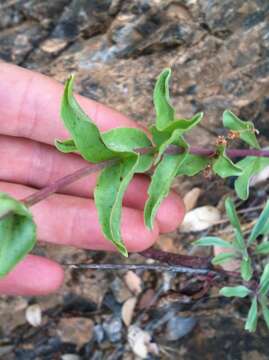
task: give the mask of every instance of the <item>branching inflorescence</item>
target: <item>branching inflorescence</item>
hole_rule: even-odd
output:
[[[61,117],[72,138],[65,140],[56,140],[55,145],[59,151],[66,153],[79,153],[90,165],[75,172],[38,191],[22,201],[18,201],[3,193],[0,194],[0,276],[4,276],[31,251],[36,241],[36,228],[29,207],[44,199],[69,184],[91,173],[101,171],[94,192],[94,198],[102,231],[105,237],[112,242],[122,255],[129,256],[121,236],[121,216],[123,195],[135,174],[152,172],[148,195],[144,210],[144,220],[147,227],[152,230],[156,213],[162,201],[168,194],[174,178],[182,175],[193,176],[202,172],[206,173],[211,172],[223,178],[235,176],[235,190],[238,197],[243,200],[248,199],[250,178],[269,165],[269,150],[261,149],[256,136],[258,132],[251,121],[243,121],[230,111],[226,110],[223,114],[223,124],[227,131],[227,137],[219,136],[214,147],[210,149],[193,147],[186,141],[185,134],[198,125],[203,117],[203,113],[198,113],[190,119],[178,119],[169,97],[169,81],[172,71],[166,68],[159,76],[154,89],[153,99],[156,115],[156,123],[148,129],[150,136],[138,128],[117,128],[101,133],[95,124],[83,111],[73,95],[73,77],[69,78],[66,83],[61,106]],[[220,292],[223,296],[251,297],[252,301],[245,329],[255,331],[258,315],[258,304],[260,304],[266,322],[269,327],[269,311],[267,307],[267,296],[269,289],[269,267],[260,257],[269,254],[269,242],[263,241],[259,244],[260,239],[264,239],[269,232],[269,202],[265,207],[249,238],[245,241],[233,203],[230,199],[226,199],[226,212],[235,231],[234,241],[230,243],[217,237],[206,237],[197,241],[194,245],[205,246],[218,246],[230,250],[221,253],[212,259],[212,270],[219,269],[214,267],[232,259],[237,260],[241,271],[236,273],[237,277],[241,274],[241,284],[235,287],[223,287]],[[240,138],[250,148],[246,149],[228,149],[232,140]],[[166,261],[169,256],[164,254],[157,256],[155,252],[157,259]],[[182,270],[186,271],[185,264],[181,262]],[[234,162],[235,157],[242,159]],[[144,251],[144,256],[150,255]],[[192,270],[196,267],[189,265]],[[207,258],[204,262],[209,263]]]

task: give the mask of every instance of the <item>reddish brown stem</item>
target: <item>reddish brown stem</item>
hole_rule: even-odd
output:
[[[110,160],[95,164],[91,164],[74,172],[74,173],[68,175],[60,179],[40,190],[39,190],[22,200],[28,207],[32,206],[46,198],[54,193],[76,181],[84,177],[97,172],[108,166],[113,164],[117,162],[117,160]]]

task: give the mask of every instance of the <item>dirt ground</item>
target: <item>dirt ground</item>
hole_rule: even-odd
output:
[[[222,134],[221,115],[224,109],[230,109],[243,119],[252,120],[261,133],[260,140],[265,147],[269,142],[269,2],[262,0],[101,0],[14,0],[0,0],[0,59],[38,71],[64,82],[70,73],[76,73],[76,90],[86,96],[106,104],[124,113],[139,123],[150,124],[154,118],[152,91],[156,77],[164,67],[170,66],[173,71],[171,91],[178,117],[190,117],[199,110],[205,113],[203,123],[189,135],[189,142],[195,145],[208,146],[214,144],[216,137]],[[0,360],[59,360],[174,359],[194,360],[199,359],[260,360],[269,359],[268,342],[268,331],[262,322],[255,335],[243,331],[248,303],[231,302],[219,297],[217,289],[213,288],[206,295],[201,292],[201,281],[188,276],[142,271],[137,272],[117,271],[74,270],[66,267],[65,285],[57,294],[40,298],[0,297]],[[192,207],[213,206],[224,220],[223,197],[228,194],[234,196],[232,180],[224,181],[213,177],[209,180],[200,175],[191,179],[181,178],[175,182],[174,189],[184,196],[196,188],[191,194]],[[124,263],[120,255],[41,245],[34,251],[63,263]],[[202,235],[209,234],[231,236],[227,223],[219,222],[205,230],[195,233],[190,230],[183,233],[180,228],[175,232],[161,237],[155,247],[172,252],[190,254],[194,251],[189,243]],[[242,211],[241,219],[246,226],[258,217],[259,210],[250,211],[263,203],[269,192],[268,180],[255,184],[248,202],[236,202],[238,209]],[[145,262],[140,256],[134,254],[127,260],[134,263]],[[34,327],[27,320],[28,316],[37,320],[38,326]]]

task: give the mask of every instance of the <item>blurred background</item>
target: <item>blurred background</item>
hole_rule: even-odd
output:
[[[243,119],[252,120],[262,133],[260,140],[265,147],[269,143],[269,2],[265,0],[89,0],[0,0],[0,59],[38,71],[64,82],[70,73],[76,73],[76,90],[86,96],[111,106],[143,124],[150,124],[154,119],[152,92],[156,77],[165,66],[173,69],[171,93],[178,116],[187,118],[200,111],[206,113],[202,124],[190,134],[189,139],[193,145],[208,146],[214,144],[217,135],[222,135],[221,116],[224,109],[230,109]],[[262,322],[254,336],[243,331],[247,307],[243,302],[230,303],[218,297],[218,289],[212,288],[209,294],[205,292],[204,282],[185,276],[149,272],[103,271],[78,271],[66,269],[66,282],[59,293],[44,298],[0,297],[0,358],[5,360],[60,359],[67,360],[102,359],[178,359],[195,360],[201,359],[262,360],[269,359],[268,332]],[[197,217],[193,217],[174,233],[161,237],[155,246],[166,251],[185,253],[195,253],[189,243],[202,235],[213,234],[229,237],[232,233],[226,222],[218,221],[224,217],[223,195],[233,194],[232,182],[198,176],[193,179],[181,178],[173,186],[184,198],[188,211],[204,206],[208,210],[207,225],[194,234],[193,229],[197,224]],[[125,262],[119,255],[40,245],[36,252],[64,263],[109,262]],[[254,179],[252,195],[246,203],[237,202],[237,207],[242,210],[242,221],[247,225],[256,219],[260,210],[248,211],[261,205],[269,192],[268,171],[260,178]],[[146,261],[133,254],[128,261],[137,262]]]

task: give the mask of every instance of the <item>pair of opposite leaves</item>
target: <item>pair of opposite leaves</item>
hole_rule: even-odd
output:
[[[169,81],[171,74],[171,69],[165,69],[160,75],[155,85],[153,98],[156,114],[156,124],[150,128],[153,144],[143,131],[133,128],[118,128],[102,133],[80,107],[73,95],[73,77],[69,78],[66,84],[62,102],[61,115],[65,125],[73,139],[64,141],[56,140],[56,147],[61,151],[66,153],[75,151],[80,153],[83,158],[90,162],[96,163],[108,160],[115,159],[115,163],[106,167],[100,174],[94,194],[100,224],[105,237],[114,243],[114,244],[123,255],[128,256],[127,251],[121,239],[120,226],[123,194],[135,173],[143,173],[147,171],[154,165],[156,165],[148,191],[148,199],[145,205],[144,214],[145,223],[148,228],[152,229],[156,212],[162,201],[168,195],[173,179],[179,175],[185,175],[192,176],[198,173],[211,163],[214,172],[224,178],[228,176],[239,176],[240,182],[239,190],[242,194],[242,182],[244,182],[244,189],[248,189],[249,178],[260,166],[261,159],[253,158],[244,159],[240,164],[235,165],[226,155],[224,146],[219,146],[217,150],[218,156],[212,159],[188,153],[189,145],[182,135],[191,129],[201,121],[203,114],[199,113],[189,120],[181,119],[176,119],[175,112],[170,102],[169,93]],[[253,147],[259,148],[254,131],[254,125],[250,122],[243,122],[230,112],[225,110],[223,118],[224,126],[232,130],[240,131],[240,138]],[[165,151],[170,144],[178,146],[184,151],[175,155],[166,154]],[[136,150],[140,148],[148,148],[148,153],[140,154]],[[252,171],[249,170],[250,161],[252,165]]]

